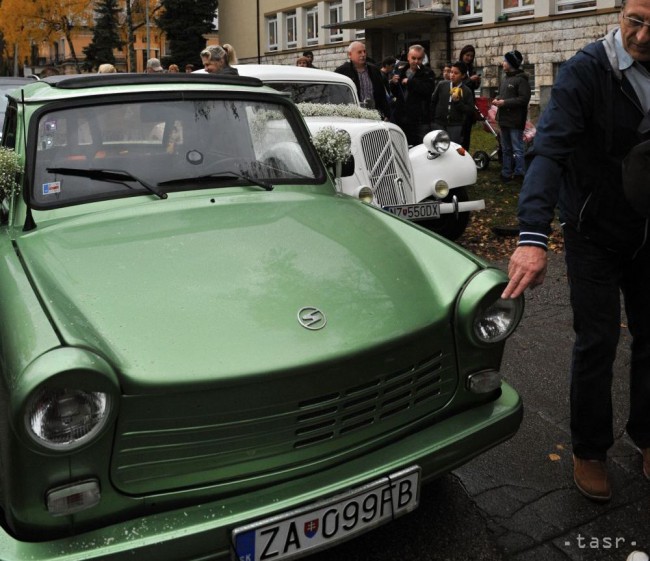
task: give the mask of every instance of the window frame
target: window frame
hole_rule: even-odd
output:
[[[454,6],[459,24],[464,24],[481,23],[483,16],[483,4],[484,0],[456,0]],[[468,13],[461,13],[461,3],[467,4],[470,9]]]
[[[286,46],[289,50],[297,47],[298,24],[297,19],[297,15],[295,11],[284,13],[285,23],[285,34]]]
[[[276,14],[272,16],[267,16],[266,21],[267,43],[267,48],[269,52],[274,52],[279,50],[278,34],[278,15]],[[273,43],[272,38],[276,39]]]
[[[307,45],[310,46],[317,45],[319,40],[319,21],[318,6],[315,5],[305,9],[305,40]],[[311,26],[310,27],[310,19],[311,20]]]
[[[328,3],[327,10],[329,24],[337,24],[343,22],[343,4],[342,0],[337,0]],[[343,41],[343,28],[329,28],[329,42],[334,43]],[[332,14],[336,14],[333,21]]]

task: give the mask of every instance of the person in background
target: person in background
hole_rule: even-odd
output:
[[[473,45],[469,44],[460,49],[459,60],[465,64],[467,68],[467,73],[463,83],[471,90],[473,96],[475,96],[477,91],[480,87],[481,83],[481,77],[475,69],[475,49]],[[469,151],[472,129],[475,119],[475,113],[473,112],[466,117],[463,133],[463,142],[462,146]]]
[[[392,90],[393,85],[397,84],[399,77],[397,72],[395,72],[395,66],[397,62],[396,58],[392,56],[388,56],[382,60],[380,68],[381,76],[388,107],[388,121],[395,122],[395,118],[396,98]]]
[[[226,44],[222,46],[218,45],[212,45],[205,48],[200,54],[206,72],[214,74],[229,75],[239,75],[238,70],[230,65],[236,64],[237,60],[233,46]]]
[[[168,68],[168,72],[171,73],[179,73],[180,71],[179,66],[175,64],[170,64]]]
[[[444,80],[438,83],[431,98],[431,113],[433,117],[433,129],[446,129],[451,140],[461,145],[465,120],[468,113],[474,111],[473,94],[463,82],[466,72],[466,67],[463,62],[458,61],[450,65],[450,80]]]
[[[521,68],[523,61],[523,55],[517,50],[513,50],[506,53],[502,65],[505,74],[500,85],[498,94],[492,103],[498,108],[497,117],[497,122],[500,128],[500,139],[502,151],[502,163],[501,178],[502,182],[507,182],[513,179],[523,180],[525,173],[524,148],[524,141],[523,137],[531,95],[531,91],[528,74]]]
[[[296,66],[309,68],[310,67],[308,58],[304,56],[302,56],[298,58],[296,62]]]
[[[98,73],[116,73],[116,69],[114,65],[109,63],[103,63],[105,64],[101,64],[98,68]]]
[[[378,110],[382,118],[389,119],[389,110],[385,95],[381,73],[377,67],[371,64],[367,63],[367,55],[365,46],[362,42],[354,41],[347,47],[348,61],[336,68],[335,72],[345,75],[352,79],[356,86],[359,98],[361,102],[365,107]]]
[[[447,81],[451,80],[451,63],[445,63],[441,68],[441,79]]]
[[[313,64],[314,55],[312,51],[311,50],[307,50],[302,53],[302,57],[306,57],[308,60],[308,65],[306,65],[310,68],[316,68]]]
[[[194,72],[194,65],[189,63],[185,65],[184,69],[185,73],[190,73]]]
[[[157,58],[151,58],[147,61],[146,66],[145,73],[160,73],[164,72],[164,70],[159,59]]]
[[[407,65],[403,66],[399,71],[397,82],[393,87],[393,91],[397,100],[395,119],[406,135],[409,146],[421,144],[424,136],[430,129],[430,104],[435,85],[435,76],[430,67],[424,65],[425,51],[421,45],[412,45],[409,49],[407,55]]]
[[[505,299],[516,298],[527,289],[543,283],[547,267],[547,244],[556,207],[559,203],[575,336],[571,365],[569,400],[574,482],[580,492],[593,501],[608,501],[613,493],[607,465],[608,451],[614,443],[612,388],[613,370],[621,328],[621,292],[627,316],[626,323],[632,338],[629,366],[629,409],[625,431],[641,454],[641,473],[650,480],[650,299],[647,294],[650,283],[649,201],[647,191],[650,168],[647,149],[650,138],[650,0],[623,0],[619,14],[619,26],[585,47],[561,66],[549,102],[538,123],[529,165],[520,194],[518,216],[520,227],[519,244],[511,257],[508,272],[510,280],[501,297]]]

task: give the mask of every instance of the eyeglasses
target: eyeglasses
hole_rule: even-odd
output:
[[[630,17],[626,16],[622,16],[623,18],[631,29],[640,29],[641,27],[645,27],[650,28],[650,23]]]

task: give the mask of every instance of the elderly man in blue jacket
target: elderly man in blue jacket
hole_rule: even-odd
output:
[[[531,162],[522,187],[519,204],[520,239],[509,265],[510,281],[502,296],[510,299],[543,282],[547,261],[547,242],[557,203],[563,225],[567,268],[576,337],[572,357],[570,393],[572,447],[574,456],[574,480],[581,493],[596,501],[609,501],[612,493],[606,462],[608,450],[614,442],[611,391],[613,367],[621,326],[620,291],[624,295],[628,326],[633,339],[630,372],[630,410],[626,427],[628,435],[642,453],[642,472],[650,480],[650,258],[648,208],[625,195],[650,186],[650,169],[631,180],[635,185],[624,184],[622,176],[623,160],[632,149],[650,139],[650,0],[624,0],[619,15],[620,27],[586,47],[563,65],[552,91],[551,99],[538,124]]]

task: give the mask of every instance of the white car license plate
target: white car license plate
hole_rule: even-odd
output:
[[[322,502],[276,516],[244,527],[236,528],[232,533],[235,548],[234,557],[237,561],[258,561],[288,559],[306,552],[330,546],[414,510],[418,506],[420,482],[420,467],[415,466],[372,482],[364,486]]]
[[[434,202],[430,203],[424,203],[409,205],[397,205],[385,206],[384,209],[391,213],[403,218],[414,221],[440,218],[440,206],[438,202]]]

